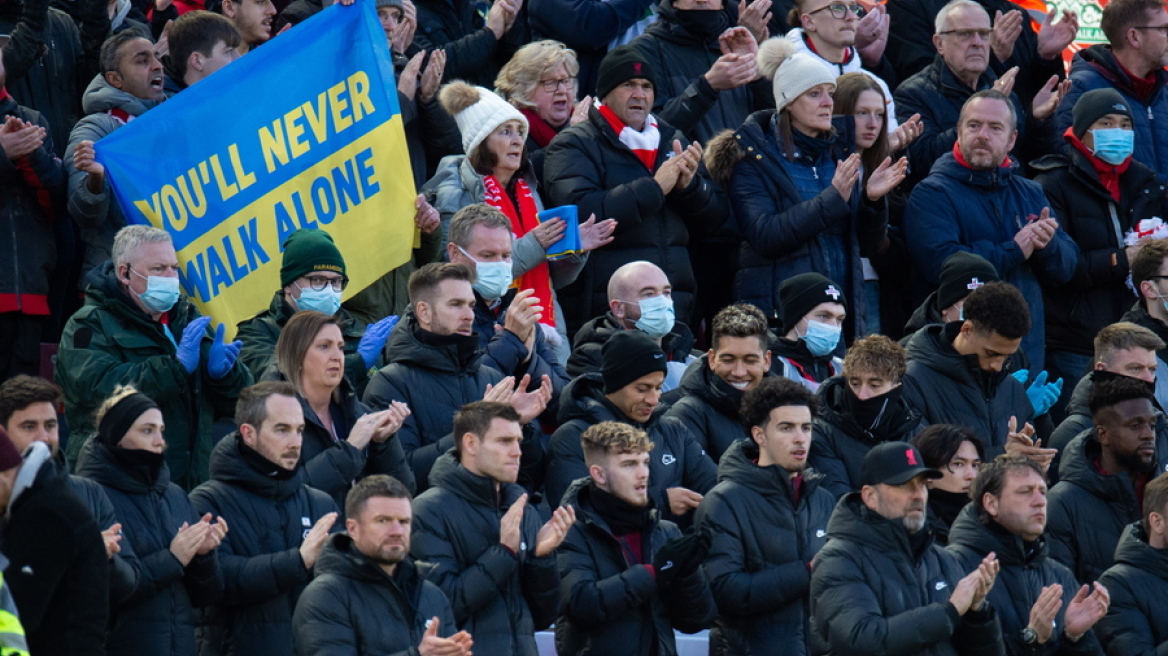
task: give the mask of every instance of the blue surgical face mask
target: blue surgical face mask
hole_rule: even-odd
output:
[[[297,283],[293,283],[300,289],[300,295],[296,302],[298,310],[316,311],[331,317],[340,309],[342,293],[333,290],[331,285],[325,285],[324,289],[318,290],[300,287]]]
[[[482,262],[477,260],[459,245],[459,250],[468,258],[475,263],[477,281],[473,285],[474,290],[482,297],[487,300],[493,300],[501,298],[507,291],[513,280],[512,264],[510,260],[491,262]]]
[[[636,303],[640,307],[641,317],[634,323],[637,328],[654,339],[658,339],[668,335],[674,326],[675,320],[675,312],[672,298],[662,294],[656,296],[645,298]]]
[[[824,356],[833,352],[838,345],[842,332],[841,327],[815,321],[808,320],[807,332],[801,337],[805,342],[810,352],[815,356]]]
[[[142,302],[150,313],[159,314],[169,311],[176,303],[180,294],[180,285],[178,277],[154,276],[145,276],[131,269],[134,274],[147,280],[147,290],[141,294],[134,293]]]
[[[1094,145],[1094,154],[1106,163],[1117,166],[1121,164],[1132,155],[1134,148],[1134,131],[1130,129],[1114,128],[1092,130]]]

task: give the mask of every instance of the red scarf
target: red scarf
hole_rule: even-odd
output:
[[[1128,169],[1133,158],[1129,156],[1121,165],[1115,166],[1101,160],[1084,145],[1073,133],[1073,127],[1068,127],[1063,138],[1085,156],[1091,163],[1101,182],[1115,201],[1119,203],[1121,194],[1120,183],[1120,178]]]
[[[539,115],[536,111],[529,109],[520,109],[520,112],[527,118],[529,125],[529,135],[540,148],[547,147],[552,139],[559,133],[559,130],[553,127],[543,119]]]
[[[974,168],[968,164],[961,151],[958,142],[955,141],[952,152],[957,162],[964,167],[972,170]],[[1000,166],[1004,168],[1011,166],[1011,161],[1008,154]]]
[[[1119,67],[1128,77],[1131,83],[1133,92],[1140,98],[1141,102],[1146,103],[1156,83],[1156,74],[1154,69],[1146,78],[1138,77],[1121,64],[1117,58],[1116,62]]]
[[[598,106],[598,111],[607,121],[620,140],[624,144],[636,155],[651,173],[655,170],[657,155],[657,149],[638,148],[631,145],[634,141],[631,137],[640,133],[628,126],[608,107],[602,104]],[[646,122],[646,128],[652,127],[652,132],[656,132],[656,124],[654,119],[651,115]],[[643,132],[649,132],[648,128]]]
[[[5,86],[0,86],[0,102],[7,101],[10,96]]]
[[[517,212],[515,205],[494,175],[486,175],[484,179],[485,193],[483,202],[503,212],[510,220],[517,239],[522,237],[540,225],[537,207],[529,187],[521,177],[516,180],[516,193],[519,207]],[[519,278],[519,289],[534,289],[534,296],[543,308],[541,323],[554,328],[556,324],[548,263],[545,261]]]

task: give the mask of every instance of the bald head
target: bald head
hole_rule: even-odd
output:
[[[647,298],[664,295],[671,296],[672,288],[669,280],[661,268],[648,261],[635,261],[624,265],[615,271],[609,281],[607,292],[609,308],[613,315],[624,324],[624,328],[631,328],[641,316],[639,302]]]

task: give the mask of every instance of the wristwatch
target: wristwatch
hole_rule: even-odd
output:
[[[1038,641],[1038,635],[1032,628],[1027,627],[1022,630],[1021,635],[1023,642],[1028,645],[1035,645]]]

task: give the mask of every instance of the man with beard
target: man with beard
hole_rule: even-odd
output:
[[[202,655],[286,656],[293,651],[292,611],[300,593],[312,578],[313,567],[337,517],[335,504],[328,494],[308,486],[306,472],[301,465],[301,444],[305,418],[292,383],[269,381],[242,390],[235,415],[239,430],[221,440],[211,454],[210,480],[192,491],[189,498],[196,511],[226,518],[236,529],[223,539],[219,549],[220,566],[224,573],[225,593],[221,602],[204,610],[197,633]]]
[[[580,436],[589,476],[576,480],[566,494],[565,504],[575,508],[579,521],[571,528],[557,556],[561,582],[562,616],[556,623],[556,650],[563,656],[582,654],[625,654],[629,656],[676,655],[674,628],[691,634],[709,626],[717,610],[700,567],[710,547],[709,533],[692,533],[682,536],[676,525],[662,518],[648,496],[649,460],[653,445],[644,431],[624,423],[608,421],[593,425]]]
[[[1114,553],[1125,526],[1140,519],[1144,487],[1159,472],[1165,471],[1164,454],[1156,452],[1155,433],[1158,413],[1155,407],[1152,392],[1142,380],[1125,377],[1096,384],[1089,398],[1093,427],[1073,439],[1063,451],[1059,482],[1049,494],[1050,513],[1049,526],[1051,554],[1073,570],[1078,581],[1094,581],[1114,563]]]
[[[277,13],[276,7],[271,0],[223,0],[218,11],[232,21],[239,32],[242,42],[238,48],[238,56],[242,56],[269,40],[272,36],[271,27]]]
[[[826,541],[826,526],[836,499],[820,485],[824,477],[806,469],[818,399],[801,385],[788,379],[776,377],[764,380],[745,395],[742,405],[742,422],[749,427],[751,439],[732,443],[719,464],[719,483],[703,500],[697,512],[696,525],[711,532],[714,540],[705,567],[720,614],[710,637],[713,653],[743,654],[764,653],[805,654],[808,649],[807,625],[811,560]]]
[[[988,599],[999,614],[1008,655],[1017,656],[1063,656],[1098,654],[1101,649],[1091,627],[1107,613],[1110,598],[1107,590],[1099,583],[1081,586],[1067,567],[1049,557],[1044,533],[1047,516],[1047,488],[1042,470],[1033,460],[1019,456],[1003,456],[981,467],[972,489],[973,502],[966,505],[951,528],[949,550],[967,567],[974,566],[989,553],[996,553],[1001,563],[1001,583],[992,590]]]
[[[814,438],[811,442],[811,465],[825,476],[823,486],[837,497],[859,489],[858,481],[864,456],[876,444],[892,441],[906,442],[921,429],[921,415],[903,400],[901,382],[907,369],[904,348],[883,335],[873,335],[857,341],[848,351],[843,363],[843,375],[826,380],[818,392],[822,404],[821,413],[814,420]]]
[[[316,575],[297,602],[293,620],[297,656],[336,656],[359,653],[469,656],[472,639],[466,631],[455,633],[454,618],[449,602],[438,587],[422,576],[433,567],[409,558],[412,513],[410,493],[403,484],[386,475],[378,474],[359,480],[345,498],[346,532],[333,535],[325,544],[316,565]]]
[[[815,653],[948,656],[1005,655],[1000,624],[993,607],[985,601],[996,580],[999,565],[994,554],[987,555],[968,575],[954,556],[933,543],[932,531],[925,531],[928,490],[926,480],[940,478],[940,472],[923,466],[923,458],[913,446],[889,441],[874,448],[866,455],[861,471],[861,490],[841,498],[827,526],[828,543],[816,556],[811,577],[812,643]]]

